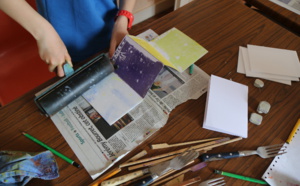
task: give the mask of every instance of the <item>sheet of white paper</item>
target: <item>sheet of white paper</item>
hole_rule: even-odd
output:
[[[207,98],[205,114],[204,120],[203,127],[204,128],[220,132],[242,137],[247,138],[248,130],[248,87],[244,85],[222,78],[212,75],[211,74],[211,78],[207,94]]]
[[[142,97],[140,96],[116,74],[112,73],[107,77],[93,87],[83,94],[83,96],[100,114],[110,125],[114,124],[118,120],[132,109],[137,105],[143,101]]]
[[[271,185],[274,186],[299,186],[300,184],[300,175],[299,177],[300,163],[299,159],[300,149],[299,147],[300,143],[300,134],[299,132],[300,128],[298,128],[298,132],[296,132],[296,134],[290,144],[285,144],[286,147],[287,145],[286,153],[282,155],[278,156],[275,157],[271,164],[262,177],[265,180]]]
[[[250,63],[251,72],[252,71],[266,73],[280,75],[285,76],[300,77],[300,65],[298,57],[296,51],[267,47],[251,45],[247,45]]]
[[[244,63],[242,53],[242,48],[246,48],[245,47],[241,47],[240,45],[239,49],[238,60],[237,68],[237,72],[240,73],[245,74],[246,72]]]
[[[278,76],[274,75],[261,73],[257,72],[253,72],[250,70],[250,66],[249,61],[248,52],[247,48],[243,47],[241,47],[242,58],[241,58],[243,63],[244,63],[245,70],[246,76],[251,77],[259,77],[268,80],[285,84],[290,85],[291,85],[291,81],[290,80],[286,80],[278,79]]]

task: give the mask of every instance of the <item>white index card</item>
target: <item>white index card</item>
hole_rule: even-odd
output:
[[[239,83],[234,82],[217,76],[211,75],[211,78],[207,95],[206,107],[205,112],[203,127],[204,128],[220,132],[242,137],[247,139],[248,129],[248,87]]]
[[[259,72],[267,73],[285,76],[290,76],[299,78],[300,76],[300,65],[298,57],[296,51],[290,50],[282,49],[267,47],[251,45],[247,45],[250,62],[250,66],[252,71]]]

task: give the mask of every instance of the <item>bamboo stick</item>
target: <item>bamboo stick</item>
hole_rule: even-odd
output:
[[[127,162],[122,164],[119,166],[120,168],[129,166],[138,164],[143,163],[150,161],[151,161],[162,158],[169,156],[175,155],[183,152],[189,149],[198,149],[202,147],[208,147],[207,149],[215,144],[223,144],[225,140],[226,143],[226,139],[228,141],[232,141],[227,139],[229,139],[230,138],[225,138],[223,139],[214,141],[205,143],[203,144],[193,146],[186,148],[185,148],[178,150],[163,154],[155,156],[148,158],[146,158],[139,160],[131,162]]]
[[[156,186],[154,185],[159,185],[159,184],[167,181],[173,178],[178,177],[176,176],[171,176],[165,179],[162,179],[172,174],[178,170],[169,170],[169,171],[161,176],[155,180],[154,181],[151,185]],[[190,162],[185,165],[185,167],[189,165],[194,163],[196,160],[194,160]],[[188,170],[186,172],[190,171],[190,168],[184,170]]]
[[[218,138],[214,138],[199,140],[193,141],[180,143],[172,144],[163,143],[159,144],[155,144],[151,145],[151,148],[154,149],[159,149],[173,147],[181,146],[186,145],[190,145],[192,144],[205,142],[210,141],[221,139],[223,138],[221,137],[216,137]]]
[[[144,167],[152,166],[156,164],[161,163],[161,162],[169,160],[177,156],[175,155],[167,157],[160,159],[144,163],[129,167],[128,166],[128,170],[133,170]]]
[[[122,168],[119,167],[115,168],[98,178],[88,186],[97,186],[102,182],[110,178],[115,175],[121,171],[121,169]],[[138,159],[146,155],[147,153],[148,152],[144,150],[140,152],[128,160],[128,162],[137,160]]]

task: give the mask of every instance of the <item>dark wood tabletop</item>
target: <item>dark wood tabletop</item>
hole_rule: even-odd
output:
[[[268,101],[271,105],[270,113],[264,115],[262,124],[258,126],[251,123],[248,124],[248,138],[216,148],[209,152],[225,152],[241,150],[255,150],[258,146],[275,144],[285,142],[300,116],[300,89],[299,82],[293,82],[291,86],[264,80],[265,85],[261,90],[253,86],[255,78],[250,78],[237,72],[237,66],[239,46],[245,46],[249,44],[294,50],[300,53],[300,38],[261,15],[234,0],[221,1],[217,0],[197,0],[143,27],[134,27],[131,33],[135,35],[150,28],[159,34],[163,33],[173,27],[177,28],[199,43],[209,51],[204,57],[197,61],[196,65],[210,75],[212,74],[241,83],[249,87],[248,104],[248,113],[256,112],[259,101]],[[35,93],[52,82],[48,82],[0,109],[0,150],[6,150],[32,152],[38,152],[46,150],[21,135],[21,131],[25,131],[77,162],[80,162],[50,119],[41,114],[33,101]],[[150,144],[159,143],[175,143],[215,137],[234,137],[229,135],[208,130],[202,128],[206,101],[206,93],[196,100],[190,100],[180,105],[173,110],[166,125],[127,155],[117,165],[124,162],[142,150],[148,150],[147,157],[168,152],[178,148],[157,150],[151,150]],[[202,180],[218,177],[212,170],[217,169],[259,179],[271,163],[272,159],[263,159],[258,156],[254,156],[209,162],[207,167],[197,172],[190,172],[185,175],[186,180],[200,175]],[[87,185],[94,182],[84,168],[77,169],[60,158],[56,158],[59,168],[60,177],[56,179],[47,181],[34,178],[28,185]],[[231,178],[225,177],[227,185],[247,186],[256,184]],[[122,171],[118,176],[127,172]]]
[[[246,0],[247,3],[255,7],[265,15],[276,22],[288,29],[289,29],[294,32],[300,36],[300,15],[281,6],[269,0]]]

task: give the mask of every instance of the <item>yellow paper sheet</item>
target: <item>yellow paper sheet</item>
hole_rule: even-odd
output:
[[[170,62],[159,52],[150,44],[146,41],[140,38],[134,36],[130,36],[130,38],[131,38],[142,47],[146,50],[152,55],[164,64],[164,65],[169,66],[173,68],[175,68],[175,66]]]

